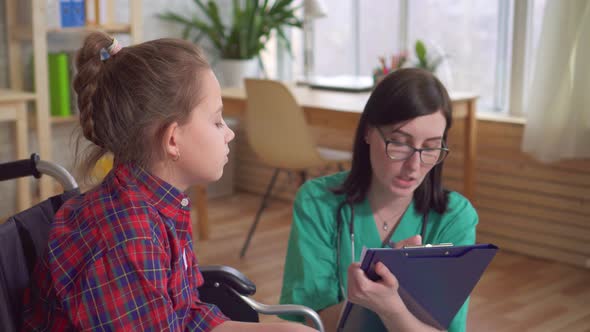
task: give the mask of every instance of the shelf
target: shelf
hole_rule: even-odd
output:
[[[79,120],[79,116],[77,115],[72,115],[70,116],[51,116],[51,123],[54,124],[62,124],[77,123]]]
[[[92,25],[80,27],[52,28],[47,28],[46,31],[47,33],[52,34],[59,33],[86,34],[96,30],[103,31],[110,34],[115,33],[131,33],[131,25],[123,23],[111,23],[113,24],[99,25]],[[30,27],[17,26],[13,29],[12,38],[14,40],[22,40],[26,41],[32,39],[32,32]]]
[[[34,101],[36,98],[35,94],[30,92],[20,91],[16,90],[0,89],[0,102],[4,102],[25,101]]]
[[[130,24],[122,23],[112,23],[114,24],[110,24],[101,26],[97,26],[93,27],[94,26],[89,26],[89,28],[91,28],[101,30],[110,33],[131,33],[132,29]]]
[[[131,29],[130,24],[118,23],[112,23],[114,24],[100,25],[92,25],[80,27],[62,28],[48,28],[47,31],[49,33],[86,33],[97,30],[103,31],[109,33],[130,33]]]

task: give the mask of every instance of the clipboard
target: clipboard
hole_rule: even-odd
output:
[[[375,264],[381,260],[398,279],[400,296],[410,312],[423,322],[441,330],[447,330],[454,317],[468,297],[498,250],[494,244],[480,244],[465,246],[454,246],[445,244],[408,247],[401,249],[379,248],[367,249],[360,266],[371,280],[378,280],[379,278],[374,271]],[[359,305],[353,304],[347,301],[341,314],[337,331],[341,332],[358,331],[387,331],[377,314]]]

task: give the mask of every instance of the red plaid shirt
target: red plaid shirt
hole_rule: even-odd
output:
[[[33,283],[24,296],[24,330],[46,330],[53,331],[76,330],[109,331],[208,331],[227,320],[216,306],[200,302],[197,288],[204,283],[193,251],[191,237],[190,204],[187,196],[171,185],[136,167],[121,164],[111,172],[99,187],[65,203],[58,213],[50,231],[48,251],[36,266]]]

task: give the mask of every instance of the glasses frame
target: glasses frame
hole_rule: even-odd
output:
[[[407,160],[413,156],[417,151],[419,154],[420,162],[425,165],[433,166],[438,164],[445,160],[449,153],[450,153],[450,149],[447,148],[443,139],[441,148],[416,148],[408,144],[402,143],[398,141],[387,139],[381,128],[375,127],[379,133],[385,144],[385,153],[388,158],[392,160],[399,161]],[[409,147],[412,151],[407,157],[403,158],[395,158],[390,156],[388,152],[388,145],[390,144],[402,145]],[[438,150],[445,155],[434,163],[428,163],[424,162],[422,155],[422,151],[434,151]]]

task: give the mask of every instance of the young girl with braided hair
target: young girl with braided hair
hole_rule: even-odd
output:
[[[199,48],[185,41],[173,39],[160,39],[122,48],[117,41],[104,33],[94,32],[87,37],[76,58],[77,75],[74,80],[74,88],[77,94],[83,136],[93,143],[82,167],[87,173],[106,152],[114,155],[114,167],[101,183],[93,189],[66,202],[58,212],[50,231],[47,251],[37,264],[31,287],[25,292],[23,330],[163,331],[312,331],[303,325],[290,323],[262,324],[231,322],[216,306],[200,302],[197,288],[204,282],[193,249],[189,198],[183,192],[193,185],[206,184],[219,179],[228,160],[229,143],[235,136],[222,119],[222,102],[219,84]]]

